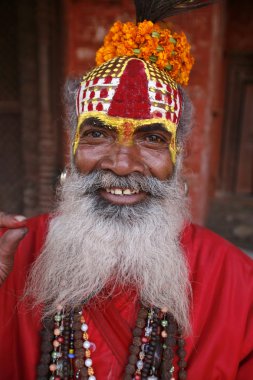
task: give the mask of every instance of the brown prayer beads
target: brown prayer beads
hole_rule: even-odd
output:
[[[128,363],[125,368],[125,372],[123,376],[123,380],[147,380],[150,378],[159,380],[175,380],[174,373],[174,366],[176,355],[178,358],[178,380],[185,380],[187,376],[186,368],[187,364],[185,360],[186,353],[185,348],[185,342],[173,316],[159,309],[155,308],[148,309],[143,306],[141,306],[137,316],[136,325],[133,331],[133,338],[132,343],[129,348],[129,356]],[[62,311],[58,311],[54,319],[54,324],[51,320],[46,321],[42,332],[41,355],[40,362],[37,369],[38,380],[46,380],[50,378],[50,371],[57,371],[55,379],[69,380],[74,379],[86,380],[89,378],[95,379],[92,363],[87,332],[88,327],[85,322],[81,312],[81,308],[76,308],[74,311],[66,314]],[[88,358],[90,361],[87,367],[86,362]],[[54,330],[54,334],[50,331]],[[49,363],[53,360],[52,364]]]

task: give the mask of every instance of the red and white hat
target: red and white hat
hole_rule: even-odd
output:
[[[94,111],[104,113],[110,116],[117,117],[143,120],[155,118],[159,118],[170,121],[174,124],[178,124],[181,106],[181,102],[177,84],[164,72],[155,67],[156,66],[142,60],[132,57],[117,57],[92,70],[84,79],[80,86],[76,103],[77,116],[85,113]]]

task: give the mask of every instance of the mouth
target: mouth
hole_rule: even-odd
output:
[[[148,194],[145,192],[138,189],[122,188],[115,187],[111,187],[111,188],[100,189],[99,193],[104,199],[111,203],[119,205],[132,205],[136,203],[138,203],[142,201],[146,198]]]

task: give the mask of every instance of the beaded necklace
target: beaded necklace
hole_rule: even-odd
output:
[[[129,357],[122,380],[176,380],[176,371],[179,380],[186,379],[185,343],[181,331],[172,315],[168,311],[167,309],[147,308],[141,305],[138,314],[135,327],[133,331],[133,339],[129,349]],[[40,362],[37,369],[37,380],[97,380],[92,365],[91,353],[93,344],[89,339],[88,330],[88,326],[82,314],[82,306],[70,311],[64,310],[61,306],[57,306],[57,311],[53,319],[45,321],[44,327],[41,333],[42,337]],[[175,365],[178,365],[178,371],[175,370]]]

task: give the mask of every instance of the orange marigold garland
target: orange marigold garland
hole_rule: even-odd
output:
[[[183,32],[179,33],[173,32],[169,29],[163,29],[157,24],[146,20],[137,24],[131,22],[123,23],[119,21],[115,22],[104,39],[104,45],[97,51],[96,58],[97,66],[117,56],[134,56],[155,63],[159,69],[166,70],[173,79],[178,83],[184,85],[188,85],[189,75],[194,62],[194,59],[190,53],[190,46]]]

